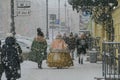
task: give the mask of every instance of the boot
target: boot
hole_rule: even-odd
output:
[[[80,65],[80,56],[78,60],[78,61]]]
[[[62,69],[62,67],[57,67],[57,69]]]
[[[39,64],[38,62],[38,68],[41,69],[42,69],[42,65],[41,67],[42,63],[41,61]]]
[[[39,64],[38,63],[38,68],[41,69],[42,69],[41,65]]]
[[[81,60],[81,64],[83,64],[83,57]]]
[[[74,60],[74,54],[72,52],[72,60]]]

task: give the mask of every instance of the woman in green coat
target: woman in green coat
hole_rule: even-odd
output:
[[[44,35],[40,28],[38,28],[37,31],[37,37],[35,37],[32,43],[30,56],[29,57],[30,60],[38,63],[38,68],[42,69],[42,62],[46,56],[47,54],[46,53],[47,47],[47,43],[45,39],[44,40]]]

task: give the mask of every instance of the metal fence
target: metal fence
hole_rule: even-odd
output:
[[[103,42],[102,45],[102,70],[103,76],[105,80],[120,80],[120,42]]]

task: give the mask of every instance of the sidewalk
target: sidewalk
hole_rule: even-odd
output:
[[[67,68],[59,69],[55,68],[51,68],[47,66],[46,61],[43,62],[43,69],[38,69],[37,64],[33,62],[29,61],[24,61],[21,65],[21,73],[22,75],[20,79],[16,79],[19,80],[96,80],[93,78],[97,77],[101,77],[102,75],[102,66],[101,62],[93,63],[87,62],[89,61],[84,61],[84,64],[78,64],[78,62],[76,58],[74,61],[74,66]],[[6,80],[5,75],[6,74],[3,74],[2,79],[2,80]]]
[[[82,79],[80,80],[97,80],[94,78],[102,78],[102,62],[101,61],[97,61],[97,63],[91,63],[88,61],[84,61],[84,62],[83,66],[82,64],[78,64],[77,60],[74,61],[75,65],[76,66],[74,66],[76,70],[78,67],[81,72],[80,75],[82,75]]]

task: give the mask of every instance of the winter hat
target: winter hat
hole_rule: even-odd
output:
[[[73,36],[73,35],[72,31],[69,36]]]
[[[37,28],[37,35],[39,36],[43,36],[44,38],[44,35],[40,28]]]
[[[13,37],[7,37],[5,40],[5,44],[10,45],[14,45],[16,43],[16,39]]]

